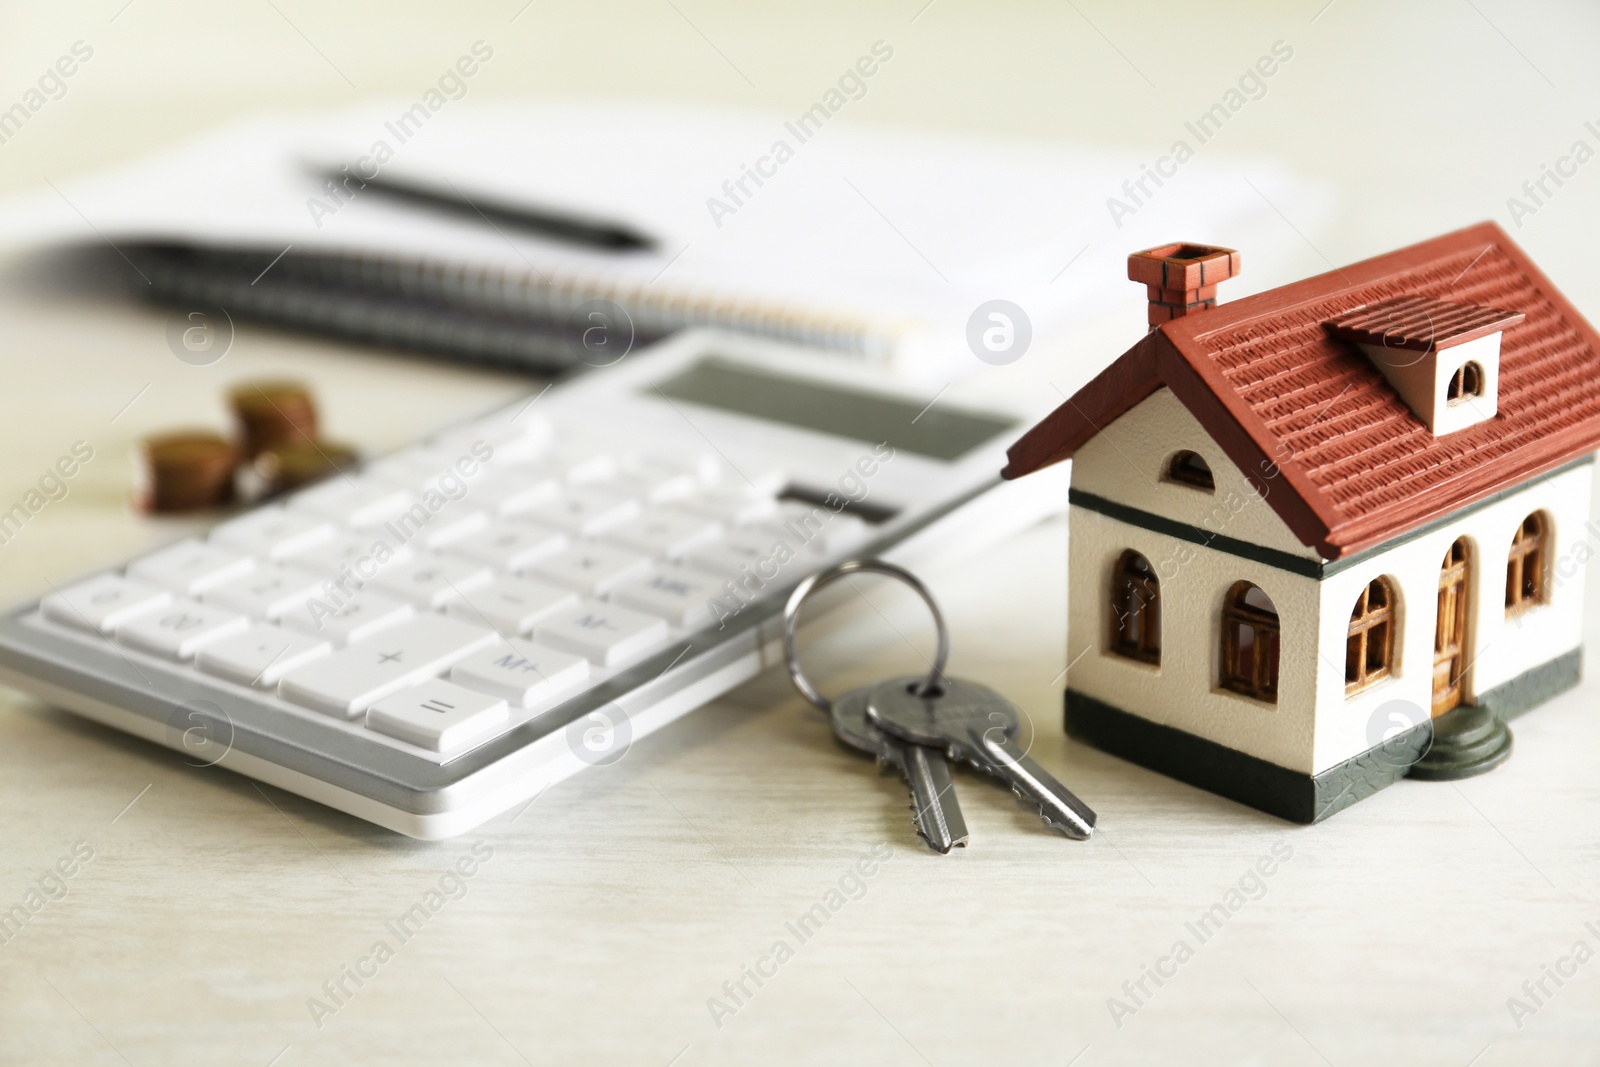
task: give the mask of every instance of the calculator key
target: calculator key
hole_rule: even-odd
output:
[[[489,527],[491,517],[488,511],[462,502],[449,505],[438,512],[426,526],[421,528],[423,543],[430,548],[440,548]]]
[[[550,460],[553,466],[562,471],[565,479],[571,484],[580,485],[602,481],[614,477],[618,469],[616,458],[607,452],[582,444],[562,444],[557,446]]]
[[[614,479],[605,484],[608,489],[652,503],[659,503],[682,499],[694,494],[701,486],[695,477],[688,472],[648,468],[644,469],[625,469]]]
[[[714,519],[681,510],[663,508],[648,511],[639,518],[613,528],[603,535],[603,540],[650,555],[676,559],[697,545],[714,540],[722,533],[722,525]]]
[[[395,544],[392,538],[376,536],[372,533],[344,532],[327,542],[290,557],[295,564],[319,571],[331,576],[339,575],[347,566],[362,580],[369,580],[384,567],[412,559],[416,553],[409,544]]]
[[[127,570],[129,577],[191,596],[249,573],[256,567],[253,557],[223,545],[212,545],[190,538],[129,563]]]
[[[535,561],[527,570],[530,575],[544,578],[591,596],[601,595],[619,582],[648,572],[651,566],[649,558],[622,549],[600,544],[583,542],[552,556]]]
[[[245,685],[273,688],[285,673],[330,653],[333,647],[327,641],[297,634],[271,624],[258,624],[245,631],[203,646],[197,651],[196,664],[200,670]]]
[[[535,642],[582,655],[602,667],[614,666],[639,655],[664,642],[669,634],[665,620],[613,605],[586,600],[577,607],[555,615],[536,626],[534,635]]]
[[[823,507],[785,500],[774,514],[751,525],[753,530],[786,537],[793,543],[807,542],[816,549],[832,554],[844,552],[867,540],[872,528],[857,516]]]
[[[209,590],[202,595],[202,600],[209,605],[226,608],[259,618],[276,619],[298,607],[305,606],[310,599],[327,595],[323,589],[324,578],[318,574],[290,566],[279,566],[265,568]]]
[[[222,523],[210,530],[208,540],[271,559],[282,559],[332,541],[338,532],[332,521],[271,506]]]
[[[436,555],[422,555],[410,561],[385,567],[374,581],[374,588],[409,602],[420,608],[439,608],[491,582],[493,577],[491,569],[483,564]]]
[[[688,475],[696,485],[709,486],[717,484],[727,474],[725,462],[716,454],[709,452],[690,452],[667,449],[657,450],[631,458],[623,464],[621,474],[625,477],[643,474],[649,477],[658,477],[668,472]]]
[[[355,645],[286,673],[279,684],[279,694],[288,701],[343,718],[355,718],[376,700],[435,675],[458,660],[499,640],[492,630],[427,613],[383,631]]]
[[[447,549],[448,554],[473,560],[503,571],[519,571],[540,558],[555,554],[568,546],[570,539],[567,533],[524,520],[496,522],[449,545]]]
[[[341,476],[300,492],[289,498],[287,506],[294,511],[314,514],[356,527],[377,526],[405,512],[414,502],[413,494],[404,489],[372,479],[353,480]]]
[[[376,701],[367,711],[366,724],[367,728],[436,752],[448,753],[462,748],[509,722],[507,703],[504,699],[472,691],[439,679],[431,679]]]
[[[636,499],[597,488],[576,488],[532,514],[537,520],[577,534],[593,535],[636,517],[640,512],[640,504]]]
[[[191,600],[180,599],[161,611],[139,617],[117,628],[117,640],[131,647],[175,660],[188,660],[205,644],[246,630],[249,626],[249,619],[226,609],[207,606]]]
[[[530,578],[500,578],[488,587],[474,591],[467,597],[453,601],[447,607],[447,614],[472,622],[489,625],[505,635],[527,634],[538,621],[558,611],[576,605],[578,593]]]
[[[451,670],[450,679],[460,685],[504,698],[514,706],[525,708],[532,707],[582,683],[589,677],[590,667],[587,659],[558,651],[524,640],[511,640],[473,654],[456,664]]]
[[[167,607],[174,600],[171,592],[146,583],[107,574],[98,576],[45,596],[41,602],[42,615],[52,621],[80,629],[106,634],[142,615]]]
[[[561,484],[560,474],[552,469],[530,466],[502,468],[475,481],[470,490],[470,499],[486,510],[498,515],[513,515],[529,512],[554,499],[559,495]]]
[[[732,524],[743,524],[761,520],[777,513],[777,502],[774,496],[751,487],[736,475],[721,486],[703,491],[680,502],[677,507]]]
[[[815,553],[795,538],[775,532],[753,529],[737,529],[721,539],[692,549],[684,555],[685,561],[693,568],[724,577],[740,577],[746,567],[765,581],[777,577],[779,569],[797,571],[821,562]]]
[[[618,604],[664,618],[675,627],[695,628],[713,619],[709,601],[714,597],[725,594],[724,587],[727,579],[713,577],[676,566],[663,567],[648,576],[632,579],[619,585],[610,593],[610,599]]]
[[[386,629],[408,621],[417,614],[413,605],[370,591],[361,591],[349,599],[319,598],[286,613],[280,621],[292,629],[342,645],[359,642]]]

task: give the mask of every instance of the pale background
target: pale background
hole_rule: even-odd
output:
[[[1519,1029],[1506,1002],[1581,939],[1600,950],[1600,795],[1593,682],[1516,724],[1517,755],[1500,771],[1459,785],[1402,784],[1316,828],[1299,829],[1075,745],[1060,736],[1065,527],[1052,522],[981,559],[926,574],[954,622],[957,670],[1000,686],[1034,717],[1037,755],[1100,811],[1103,832],[1088,845],[1052,838],[999,788],[960,777],[973,847],[940,859],[912,838],[902,787],[837,747],[776,671],[465,840],[426,846],[89,724],[9,692],[0,697],[0,911],[81,839],[95,857],[0,955],[0,1062],[77,1064],[590,1063],[924,1063],[1467,1064],[1600,1063],[1600,964],[1588,963]],[[106,0],[93,4],[6,4],[0,46],[0,106],[7,106],[76,39],[92,43],[95,57],[0,153],[0,190],[22,190],[127,159],[258,108],[338,106],[370,95],[413,96],[477,37],[497,48],[473,95],[645,95],[799,112],[876,38],[893,41],[897,58],[841,120],[1084,143],[1152,159],[1278,38],[1297,56],[1217,139],[1214,156],[1272,156],[1337,192],[1334,224],[1304,229],[1288,205],[1279,243],[1247,258],[1243,294],[1488,217],[1511,227],[1506,198],[1600,122],[1593,6],[1507,2],[1119,5],[1108,3],[718,3],[707,0],[417,4]],[[389,448],[528,387],[515,378],[353,351],[246,327],[225,361],[202,371],[171,357],[160,313],[40,297],[15,265],[0,296],[0,501],[9,506],[78,438],[97,450],[71,491],[0,549],[0,590],[10,602],[178,533],[126,510],[130,449],[141,434],[182,421],[221,425],[221,385],[267,372],[312,379],[333,432],[372,449]],[[1590,163],[1514,234],[1592,320],[1600,315],[1592,242],[1600,216],[1600,164]],[[495,853],[451,904],[320,1031],[305,1002],[358,957],[479,836]],[[716,1028],[705,1004],[879,842],[893,858],[737,1015]],[[1115,1026],[1106,1004],[1276,845],[1294,857],[1137,1015]],[[1068,389],[1138,336],[1142,296],[1131,284],[1115,323],[982,376],[986,388],[1017,389],[1045,377]],[[875,616],[864,611],[810,653],[842,685],[919,662]],[[902,630],[926,639],[913,604],[886,589],[874,594]]]

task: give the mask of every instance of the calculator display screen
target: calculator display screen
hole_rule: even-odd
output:
[[[730,361],[708,357],[652,387],[668,397],[811,430],[874,443],[886,442],[893,447],[941,460],[951,461],[998,435],[1014,429],[1016,421],[937,404],[927,408],[896,398],[755,370]]]

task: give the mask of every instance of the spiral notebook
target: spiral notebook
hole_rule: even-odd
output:
[[[1023,308],[1038,339],[1128,287],[1122,266],[1129,250],[1177,238],[1228,244],[1272,214],[1267,204],[1314,200],[1305,185],[1269,165],[1251,164],[1247,183],[1236,168],[1196,161],[1129,212],[1107,209],[1142,172],[1137,157],[1022,142],[874,130],[842,116],[797,123],[793,117],[636,102],[484,103],[446,100],[436,112],[402,100],[329,115],[284,114],[252,119],[114,170],[21,195],[0,205],[0,229],[11,243],[99,247],[141,295],[168,303],[220,305],[231,314],[342,337],[549,371],[582,359],[581,336],[596,306],[621,308],[636,345],[690,325],[714,325],[801,341],[928,374],[971,359],[967,319],[984,302],[1002,298]],[[489,213],[435,211],[363,188],[362,175],[447,189],[467,203],[510,204],[613,223],[650,237],[652,247],[601,248],[517,230]]]

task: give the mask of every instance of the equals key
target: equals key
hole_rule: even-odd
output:
[[[506,724],[509,718],[508,705],[504,699],[474,692],[440,679],[431,680],[377,701],[367,710],[367,728],[436,752],[449,753],[465,747]]]

